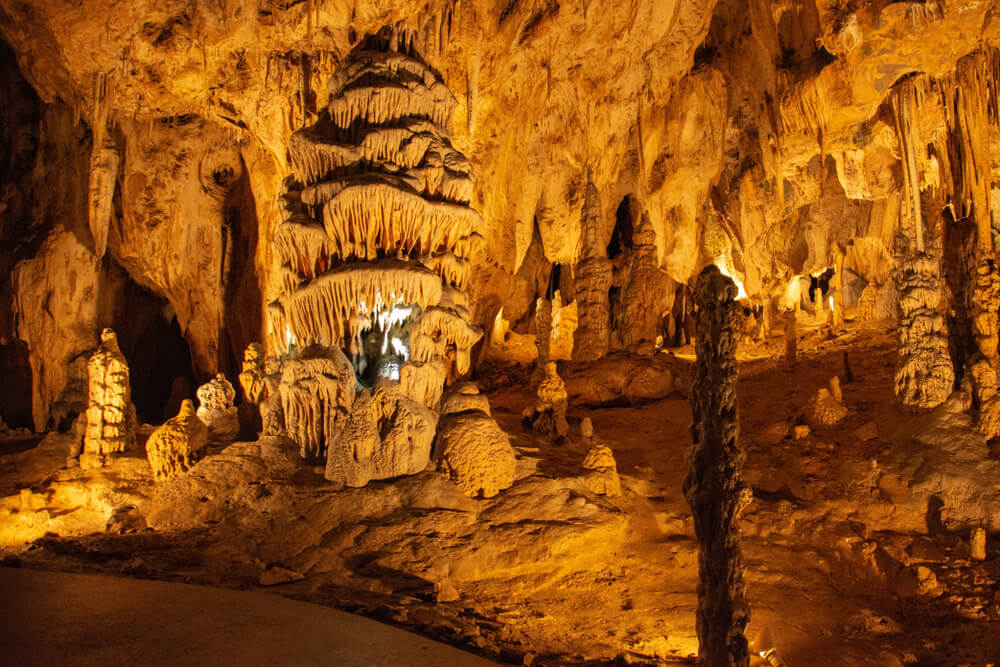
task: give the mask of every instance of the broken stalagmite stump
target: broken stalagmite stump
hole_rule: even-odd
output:
[[[743,559],[740,543],[739,515],[749,500],[749,490],[742,482],[742,469],[745,453],[739,443],[739,420],[736,393],[737,372],[732,321],[737,288],[732,281],[711,264],[701,272],[696,283],[695,296],[698,312],[695,367],[691,393],[693,447],[689,459],[689,471],[684,483],[684,491],[692,510],[699,547],[699,573],[697,627],[700,657],[709,667],[749,665],[748,645],[744,632],[749,620],[743,576]]]

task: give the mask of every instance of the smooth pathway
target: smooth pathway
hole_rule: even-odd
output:
[[[342,667],[390,665],[394,667],[423,666],[483,666],[496,664],[458,649],[360,616],[267,593],[238,591],[166,582],[136,580],[100,575],[61,573],[0,567],[0,666],[99,665],[103,667],[161,665],[328,665]]]

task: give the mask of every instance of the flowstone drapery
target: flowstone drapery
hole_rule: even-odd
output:
[[[736,392],[737,375],[735,341],[732,322],[738,290],[734,283],[712,264],[699,274],[695,290],[695,301],[699,309],[697,317],[696,361],[691,391],[693,447],[689,459],[689,471],[682,487],[692,510],[699,547],[699,579],[696,629],[699,640],[699,657],[710,667],[749,665],[748,644],[744,634],[749,618],[743,575],[744,564],[740,542],[739,515],[750,499],[750,491],[741,478],[745,451],[739,443],[739,416]]]

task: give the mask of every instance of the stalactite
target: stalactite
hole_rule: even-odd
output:
[[[915,251],[921,254],[924,250],[924,227],[920,196],[920,179],[916,159],[916,148],[920,143],[914,125],[917,116],[917,89],[910,80],[905,80],[896,86],[890,98],[893,107],[897,128],[897,134],[903,157],[904,188],[910,196],[910,213],[914,231]],[[900,207],[901,224],[904,209]]]
[[[699,571],[698,606],[696,627],[699,640],[699,656],[704,664],[714,667],[749,665],[748,644],[744,634],[750,614],[745,592],[739,522],[741,512],[750,500],[749,488],[743,484],[742,470],[745,453],[739,442],[739,416],[736,393],[737,372],[733,323],[737,287],[712,264],[699,274],[695,290],[698,312],[695,367],[690,397],[693,419],[691,430],[694,443],[689,459],[689,471],[683,486],[694,517],[695,530],[699,544]]]

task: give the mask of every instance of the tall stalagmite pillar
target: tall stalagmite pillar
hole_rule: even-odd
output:
[[[575,276],[578,310],[578,326],[574,334],[573,361],[594,361],[607,355],[610,337],[610,306],[608,292],[612,282],[612,268],[606,252],[606,246],[599,240],[600,212],[600,198],[596,186],[589,180],[582,215],[583,256],[576,268]]]
[[[737,288],[731,279],[723,275],[715,265],[709,265],[698,276],[695,291],[697,314],[696,362],[691,392],[693,448],[690,453],[688,475],[684,482],[684,491],[692,510],[699,547],[699,573],[697,627],[700,657],[708,667],[745,666],[749,664],[748,644],[744,634],[749,618],[749,608],[745,600],[744,567],[740,542],[739,515],[749,500],[749,490],[742,482],[742,469],[745,453],[739,443],[739,418],[736,391],[737,373],[733,324]]]

